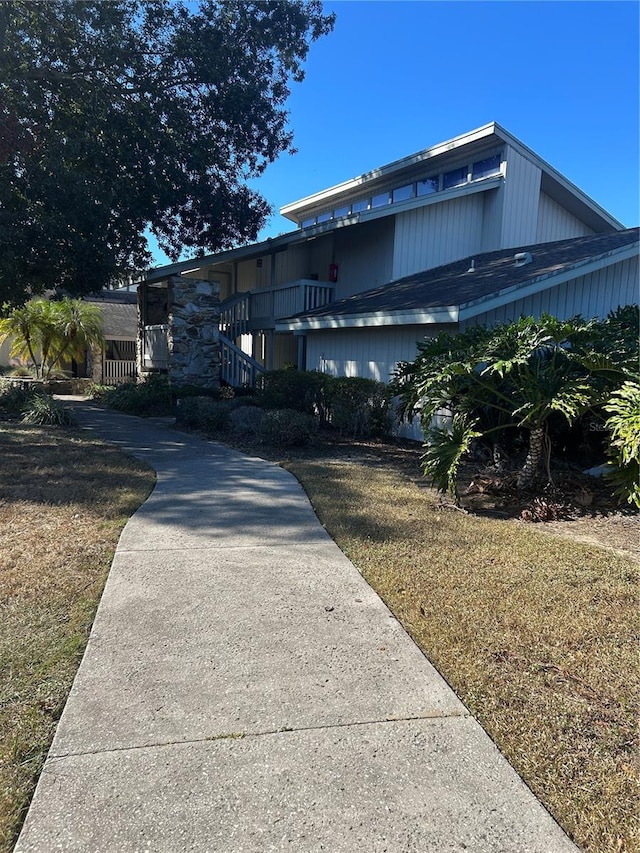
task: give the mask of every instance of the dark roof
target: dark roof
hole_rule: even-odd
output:
[[[85,297],[85,301],[93,303],[100,307],[103,319],[103,333],[106,338],[119,339],[135,338],[137,334],[137,292],[120,289],[114,290],[105,289],[96,294]]]
[[[299,318],[316,318],[400,311],[423,310],[454,306],[464,306],[512,287],[518,288],[537,279],[561,273],[578,264],[589,262],[622,248],[632,246],[640,237],[640,227],[613,232],[474,255],[459,261],[401,278],[378,287],[295,316]],[[523,266],[515,267],[514,254],[529,251],[533,261]],[[473,259],[475,268],[474,272],[468,272]]]
[[[85,297],[85,301],[100,303],[104,302],[126,304],[137,304],[137,293],[135,289],[131,291],[123,289],[103,289],[98,293],[89,295]]]

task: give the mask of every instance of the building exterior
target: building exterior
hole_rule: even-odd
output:
[[[98,294],[86,297],[84,301],[95,304],[100,308],[103,323],[104,347],[97,347],[86,351],[84,360],[61,364],[60,370],[75,378],[86,378],[98,383],[112,385],[127,381],[135,381],[137,376],[136,342],[138,325],[137,314],[137,294],[124,289],[104,290]],[[11,356],[12,339],[7,339],[0,346],[0,367],[13,368],[24,366],[19,359]]]
[[[172,344],[172,292],[179,293],[177,318],[191,297],[183,292],[209,286],[212,312],[219,312],[218,339],[221,377],[232,384],[249,384],[257,372],[289,364],[344,375],[361,375],[387,381],[397,361],[413,358],[417,341],[444,328],[452,332],[473,323],[491,323],[545,310],[560,316],[602,316],[619,305],[638,301],[638,232],[625,227],[497,123],[490,124],[285,206],[282,211],[298,228],[277,238],[150,271],[140,287],[140,364],[142,371],[172,366],[172,345],[178,353],[210,336],[197,314],[186,338],[177,328],[177,344]]]

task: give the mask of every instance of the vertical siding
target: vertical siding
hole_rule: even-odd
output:
[[[484,313],[461,324],[461,330],[473,325],[494,325],[498,323],[512,321],[522,315],[538,317],[545,312],[564,320],[579,314],[586,318],[598,317],[603,319],[612,310],[628,304],[639,304],[639,261],[637,257],[613,265],[602,270],[579,277],[565,284],[513,302],[496,310]]]
[[[269,259],[266,257],[262,259],[262,267],[258,267],[256,259],[238,262],[237,283],[237,292],[244,292],[255,289],[259,287],[267,287],[269,284]]]
[[[276,280],[278,285],[304,278],[308,278],[310,273],[308,258],[308,246],[305,244],[298,244],[293,246],[289,246],[287,251],[281,252],[276,255]]]
[[[501,248],[502,226],[502,222],[504,199],[504,185],[496,189],[482,194],[483,200],[483,216],[481,240],[481,252],[488,252],[495,251]]]
[[[282,368],[287,364],[297,365],[297,338],[292,334],[275,334],[273,337],[273,345],[274,349],[273,360],[274,369]]]
[[[339,268],[335,294],[335,299],[341,299],[391,281],[393,266],[393,251],[394,217],[390,216],[371,222],[336,231],[334,259]]]
[[[538,214],[541,178],[541,170],[508,146],[506,152],[507,157],[502,226],[501,248],[509,248],[536,243],[538,223]]]
[[[596,232],[544,193],[540,192],[537,231],[537,242],[541,243],[590,235]]]
[[[360,376],[388,383],[398,362],[405,360],[412,360],[416,354],[418,342],[428,335],[433,335],[445,327],[417,325],[418,326],[399,326],[373,327],[309,332],[307,336],[307,370],[318,370],[336,376]]]
[[[481,251],[482,241],[484,205],[483,192],[451,200],[397,214],[396,221],[392,274],[395,279],[457,260]]]

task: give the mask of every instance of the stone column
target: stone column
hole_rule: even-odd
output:
[[[220,295],[220,282],[193,279],[180,276],[172,276],[169,280],[168,372],[170,381],[176,385],[192,385],[204,388],[217,388],[220,384],[220,345],[219,341]]]

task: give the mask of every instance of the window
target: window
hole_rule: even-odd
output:
[[[317,216],[317,223],[320,224],[328,221],[332,218],[332,214],[331,212],[327,212]]]
[[[467,168],[466,166],[448,172],[443,174],[443,188],[446,189],[462,185],[467,182]]]
[[[301,228],[306,228],[311,226],[315,224],[315,218],[308,218],[310,219],[303,220],[301,224]]]
[[[350,211],[350,207],[348,205],[334,210],[333,214],[335,218],[336,218],[348,215]]]
[[[379,194],[372,198],[371,203],[372,208],[380,207],[389,203],[390,197],[389,191],[385,193]]]
[[[397,202],[409,199],[413,196],[413,185],[411,184],[401,187],[395,188],[392,192],[392,201]]]
[[[472,169],[472,179],[474,180],[488,176],[498,174],[500,171],[500,165],[501,159],[500,155],[496,155],[474,163]]]
[[[369,210],[369,199],[363,199],[353,203],[352,208],[353,213]]]
[[[439,179],[436,177],[432,177],[417,182],[416,189],[416,195],[419,196],[427,195],[438,191],[439,187]]]

